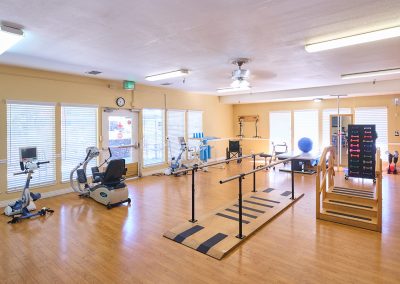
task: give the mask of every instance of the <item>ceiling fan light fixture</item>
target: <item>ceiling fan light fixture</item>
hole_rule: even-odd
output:
[[[23,38],[24,34],[22,30],[17,28],[1,25],[0,28],[0,55],[5,52],[20,41]]]
[[[386,75],[400,74],[400,68],[395,68],[391,69],[379,70],[363,72],[346,74],[343,74],[342,73],[341,78],[345,80],[348,79],[353,79],[369,77],[383,76]]]
[[[156,81],[166,79],[179,77],[183,77],[189,75],[189,70],[185,69],[182,69],[174,71],[158,74],[152,75],[150,75],[144,78],[148,81]]]
[[[400,26],[396,26],[390,28],[363,33],[344,37],[305,45],[305,50],[310,53],[315,52],[338,48],[343,47],[365,43],[386,39],[392,38],[400,36]]]
[[[230,86],[233,88],[245,88],[250,86],[250,83],[247,81],[242,79],[238,79],[238,80],[233,81]]]

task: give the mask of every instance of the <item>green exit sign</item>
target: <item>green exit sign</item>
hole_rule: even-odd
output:
[[[128,90],[133,90],[135,87],[135,82],[133,81],[129,81],[125,80],[124,82],[123,80],[123,89]]]

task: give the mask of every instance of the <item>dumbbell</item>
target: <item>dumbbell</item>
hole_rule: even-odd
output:
[[[351,158],[358,158],[361,156],[358,154],[350,154]]]
[[[352,152],[356,152],[360,153],[360,149],[351,149],[348,151]]]
[[[360,140],[358,139],[350,139],[351,144],[353,142],[358,142],[359,144]]]
[[[358,135],[352,135],[349,137],[354,138],[360,138],[360,136]]]
[[[364,155],[364,158],[368,158],[372,159],[372,155]]]
[[[372,130],[372,128],[370,127],[365,127],[362,129],[367,130]]]
[[[371,170],[372,172],[373,167],[365,167],[364,165],[363,169],[366,170]]]
[[[358,148],[361,146],[358,144],[350,144],[350,148]]]
[[[372,140],[363,140],[364,143],[372,143],[374,141]]]
[[[371,139],[374,138],[370,135],[366,136],[362,137],[364,138],[367,139]]]
[[[372,165],[373,162],[371,161],[363,161],[363,164],[368,164]]]
[[[372,134],[372,132],[370,131],[364,131],[364,134]]]
[[[361,173],[358,171],[351,171],[350,169],[350,174],[354,174],[358,175]]]

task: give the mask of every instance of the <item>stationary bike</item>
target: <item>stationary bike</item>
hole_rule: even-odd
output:
[[[181,169],[187,169],[188,167],[182,163],[182,155],[186,152],[187,148],[187,145],[185,140],[184,137],[178,137],[178,138],[180,145],[180,151],[178,156],[176,157],[172,157],[169,168],[168,167],[165,171],[165,175],[170,175],[177,171]]]
[[[20,162],[21,172],[13,173],[16,175],[27,174],[26,182],[22,194],[21,199],[11,203],[3,210],[5,215],[13,217],[8,223],[16,223],[21,221],[24,219],[29,219],[33,217],[40,216],[44,216],[48,213],[54,213],[54,210],[44,207],[40,210],[35,213],[30,213],[30,211],[36,210],[35,201],[41,198],[41,193],[33,193],[29,191],[30,181],[35,170],[40,168],[40,165],[49,163],[49,161],[41,162],[37,162],[37,151],[36,147],[25,147],[19,149],[20,155]]]

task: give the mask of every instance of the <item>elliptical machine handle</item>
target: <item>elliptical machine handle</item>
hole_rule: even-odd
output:
[[[112,152],[110,147],[108,147],[109,154],[109,158],[108,158],[109,160],[112,156]]]
[[[84,161],[86,161],[89,157],[90,153],[91,155],[91,150],[89,150],[86,157],[85,157]]]
[[[14,176],[19,175],[26,174],[27,172],[26,171],[22,171],[22,172],[13,173]]]
[[[42,162],[37,162],[37,164],[38,166],[42,164],[47,164],[51,162],[49,161],[46,161]]]

